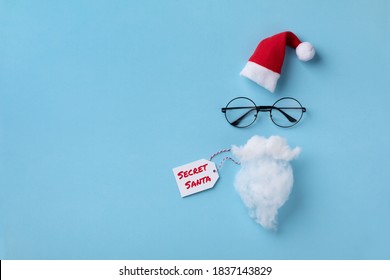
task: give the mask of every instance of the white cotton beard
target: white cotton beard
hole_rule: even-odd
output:
[[[239,193],[244,203],[250,210],[250,214],[255,220],[258,223],[267,229],[277,229],[277,217],[278,209],[287,201],[293,185],[293,174],[291,166],[289,162],[300,154],[300,147],[291,149],[284,138],[277,136],[272,136],[268,139],[260,136],[254,136],[242,147],[232,146],[232,154],[241,161],[241,168],[236,176],[235,185],[236,189]]]

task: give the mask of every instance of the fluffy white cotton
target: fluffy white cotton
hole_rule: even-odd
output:
[[[236,177],[235,186],[245,204],[250,210],[251,216],[266,229],[276,229],[278,209],[287,201],[293,185],[293,174],[291,166],[289,162],[298,156],[301,150],[299,147],[291,149],[284,138],[277,136],[273,136],[266,138],[259,136],[254,136],[242,147],[232,146],[232,154],[241,161],[241,168]]]
[[[312,44],[308,42],[303,42],[299,44],[296,49],[296,54],[299,60],[306,62],[307,61],[311,60],[315,55],[315,50]]]

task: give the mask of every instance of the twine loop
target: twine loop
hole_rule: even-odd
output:
[[[236,164],[236,165],[240,165],[241,163],[230,156],[227,156],[222,159],[217,168],[219,170],[221,169],[225,161],[229,160]],[[228,152],[232,152],[231,151],[230,147],[229,149],[223,149],[217,152],[210,156],[209,160],[211,161],[214,157],[220,154]]]

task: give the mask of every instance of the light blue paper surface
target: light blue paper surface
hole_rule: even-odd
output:
[[[387,0],[357,1],[205,1],[127,1],[123,0],[21,1],[0,0],[0,258],[5,259],[390,259],[390,198],[389,61],[390,10]],[[291,147],[300,146],[303,153],[293,163],[295,182],[290,198],[279,212],[279,232],[266,231],[252,220],[234,188],[234,178],[239,167],[228,161],[223,165],[218,183],[213,189],[182,199],[171,171],[174,167],[209,156],[220,149],[243,144],[256,133],[263,136],[278,135],[287,138]],[[272,94],[238,74],[261,39],[289,29],[316,47],[317,55],[313,61],[303,63],[288,48],[277,90]],[[264,113],[251,128],[237,129],[229,125],[219,109],[236,96],[247,96],[259,104],[270,105],[283,96],[296,97],[308,110],[298,126],[288,129],[277,128]]]

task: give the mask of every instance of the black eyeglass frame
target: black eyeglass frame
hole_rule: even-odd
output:
[[[301,120],[303,115],[306,111],[306,108],[302,106],[300,102],[294,98],[290,97],[284,97],[278,100],[271,106],[257,106],[255,102],[249,98],[245,97],[237,97],[228,102],[228,104],[223,108],[221,108],[222,113],[224,113],[225,117],[229,124],[236,127],[241,128],[245,128],[251,126],[257,120],[258,112],[270,112],[270,117],[273,123],[279,127],[286,128],[294,126]],[[291,125],[283,126],[274,121],[272,117],[272,110],[276,110],[278,111],[287,118],[287,120],[294,124]],[[233,110],[236,109],[252,109],[249,110],[239,118],[232,122],[227,118],[226,111],[229,110]],[[233,107],[228,107],[230,103],[238,99],[245,99],[251,102],[255,106]],[[298,103],[300,107],[278,107],[274,105],[279,102],[288,99],[293,100]],[[242,119],[244,119],[251,111],[256,110],[256,114],[254,120],[247,125],[243,126],[238,126]],[[298,120],[283,111],[283,109],[292,109],[303,110]]]

